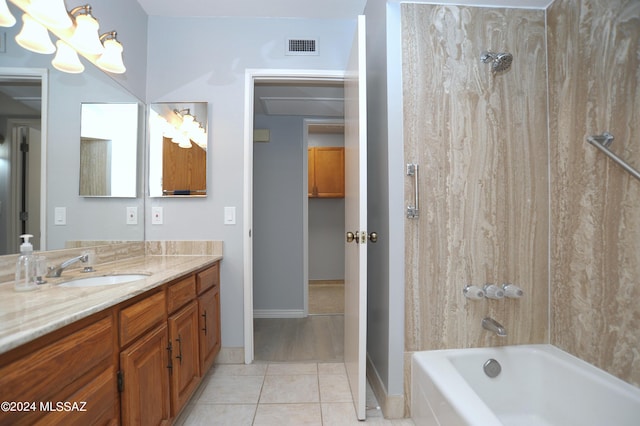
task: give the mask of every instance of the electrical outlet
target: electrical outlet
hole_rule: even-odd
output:
[[[127,207],[126,210],[126,224],[129,225],[137,225],[138,223],[138,214],[137,207]]]
[[[152,207],[152,224],[159,225],[163,224],[163,208],[161,207]]]

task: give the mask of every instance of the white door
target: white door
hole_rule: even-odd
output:
[[[357,416],[361,420],[365,419],[366,374],[367,264],[367,150],[366,93],[365,20],[364,16],[359,16],[357,29],[353,44],[345,81],[345,223],[347,238],[345,249],[345,314],[344,357]]]

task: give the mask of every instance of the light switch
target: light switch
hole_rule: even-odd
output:
[[[138,214],[137,207],[127,207],[126,210],[126,224],[131,225],[137,225],[138,223]]]
[[[235,225],[236,223],[236,207],[225,207],[224,210],[224,224],[227,225]]]
[[[163,224],[163,208],[161,207],[152,207],[152,224],[160,225]]]
[[[66,207],[55,207],[54,210],[54,224],[57,225],[66,225]]]

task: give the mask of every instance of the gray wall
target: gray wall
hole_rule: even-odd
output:
[[[149,20],[149,37],[147,88],[147,102],[178,101],[203,101],[209,103],[208,189],[209,193],[206,199],[149,199],[145,209],[158,205],[164,207],[164,225],[146,225],[145,235],[148,240],[177,239],[215,239],[224,241],[224,261],[221,269],[222,345],[226,347],[243,347],[243,318],[243,208],[245,73],[247,69],[292,69],[345,70],[350,46],[354,34],[355,20],[327,20],[230,18],[191,18],[173,19],[151,16]],[[284,42],[287,37],[318,37],[320,41],[320,56],[284,56]],[[224,206],[237,206],[237,225],[223,225]]]
[[[368,245],[368,282],[367,353],[389,396],[403,395],[404,308],[404,171],[402,136],[401,57],[399,3],[373,2],[369,1],[365,10],[367,21],[368,167],[368,232],[379,232],[378,243]]]
[[[341,280],[345,279],[344,244],[345,219],[344,212],[344,198],[335,199],[331,198],[326,199],[308,198],[308,250],[309,280]],[[321,134],[313,133],[308,135],[308,146],[344,146],[344,134]]]
[[[303,204],[306,194],[304,161],[306,160],[306,149],[303,145],[303,127],[301,117],[271,117],[256,115],[254,125],[258,128],[270,129],[270,143],[254,143],[253,234],[253,282],[254,310],[295,310],[300,311],[304,310],[303,287]]]

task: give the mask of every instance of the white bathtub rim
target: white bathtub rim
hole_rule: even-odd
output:
[[[493,353],[496,357],[503,352],[520,352],[539,353],[543,356],[557,357],[569,369],[580,371],[586,371],[596,382],[622,397],[637,401],[640,405],[640,388],[628,383],[593,365],[550,344],[534,344],[532,345],[516,345],[493,347],[436,350],[415,352],[412,356],[412,369],[420,365],[421,373],[428,376],[448,402],[450,407],[454,411],[469,424],[477,424],[479,417],[487,420],[482,424],[502,424],[496,415],[460,374],[451,359],[455,357],[476,354],[491,357]],[[412,372],[412,382],[417,373]]]
[[[437,350],[433,351],[416,352],[412,357],[414,369],[418,363],[422,373],[427,375],[435,385],[438,391],[449,403],[449,407],[455,411],[467,424],[475,424],[481,418],[484,425],[498,425],[502,424],[495,414],[457,371],[455,367],[443,352],[456,351],[461,350]],[[428,402],[433,413],[437,416],[434,407]],[[459,401],[464,401],[464,407],[460,407]],[[416,378],[414,374],[412,383]]]

